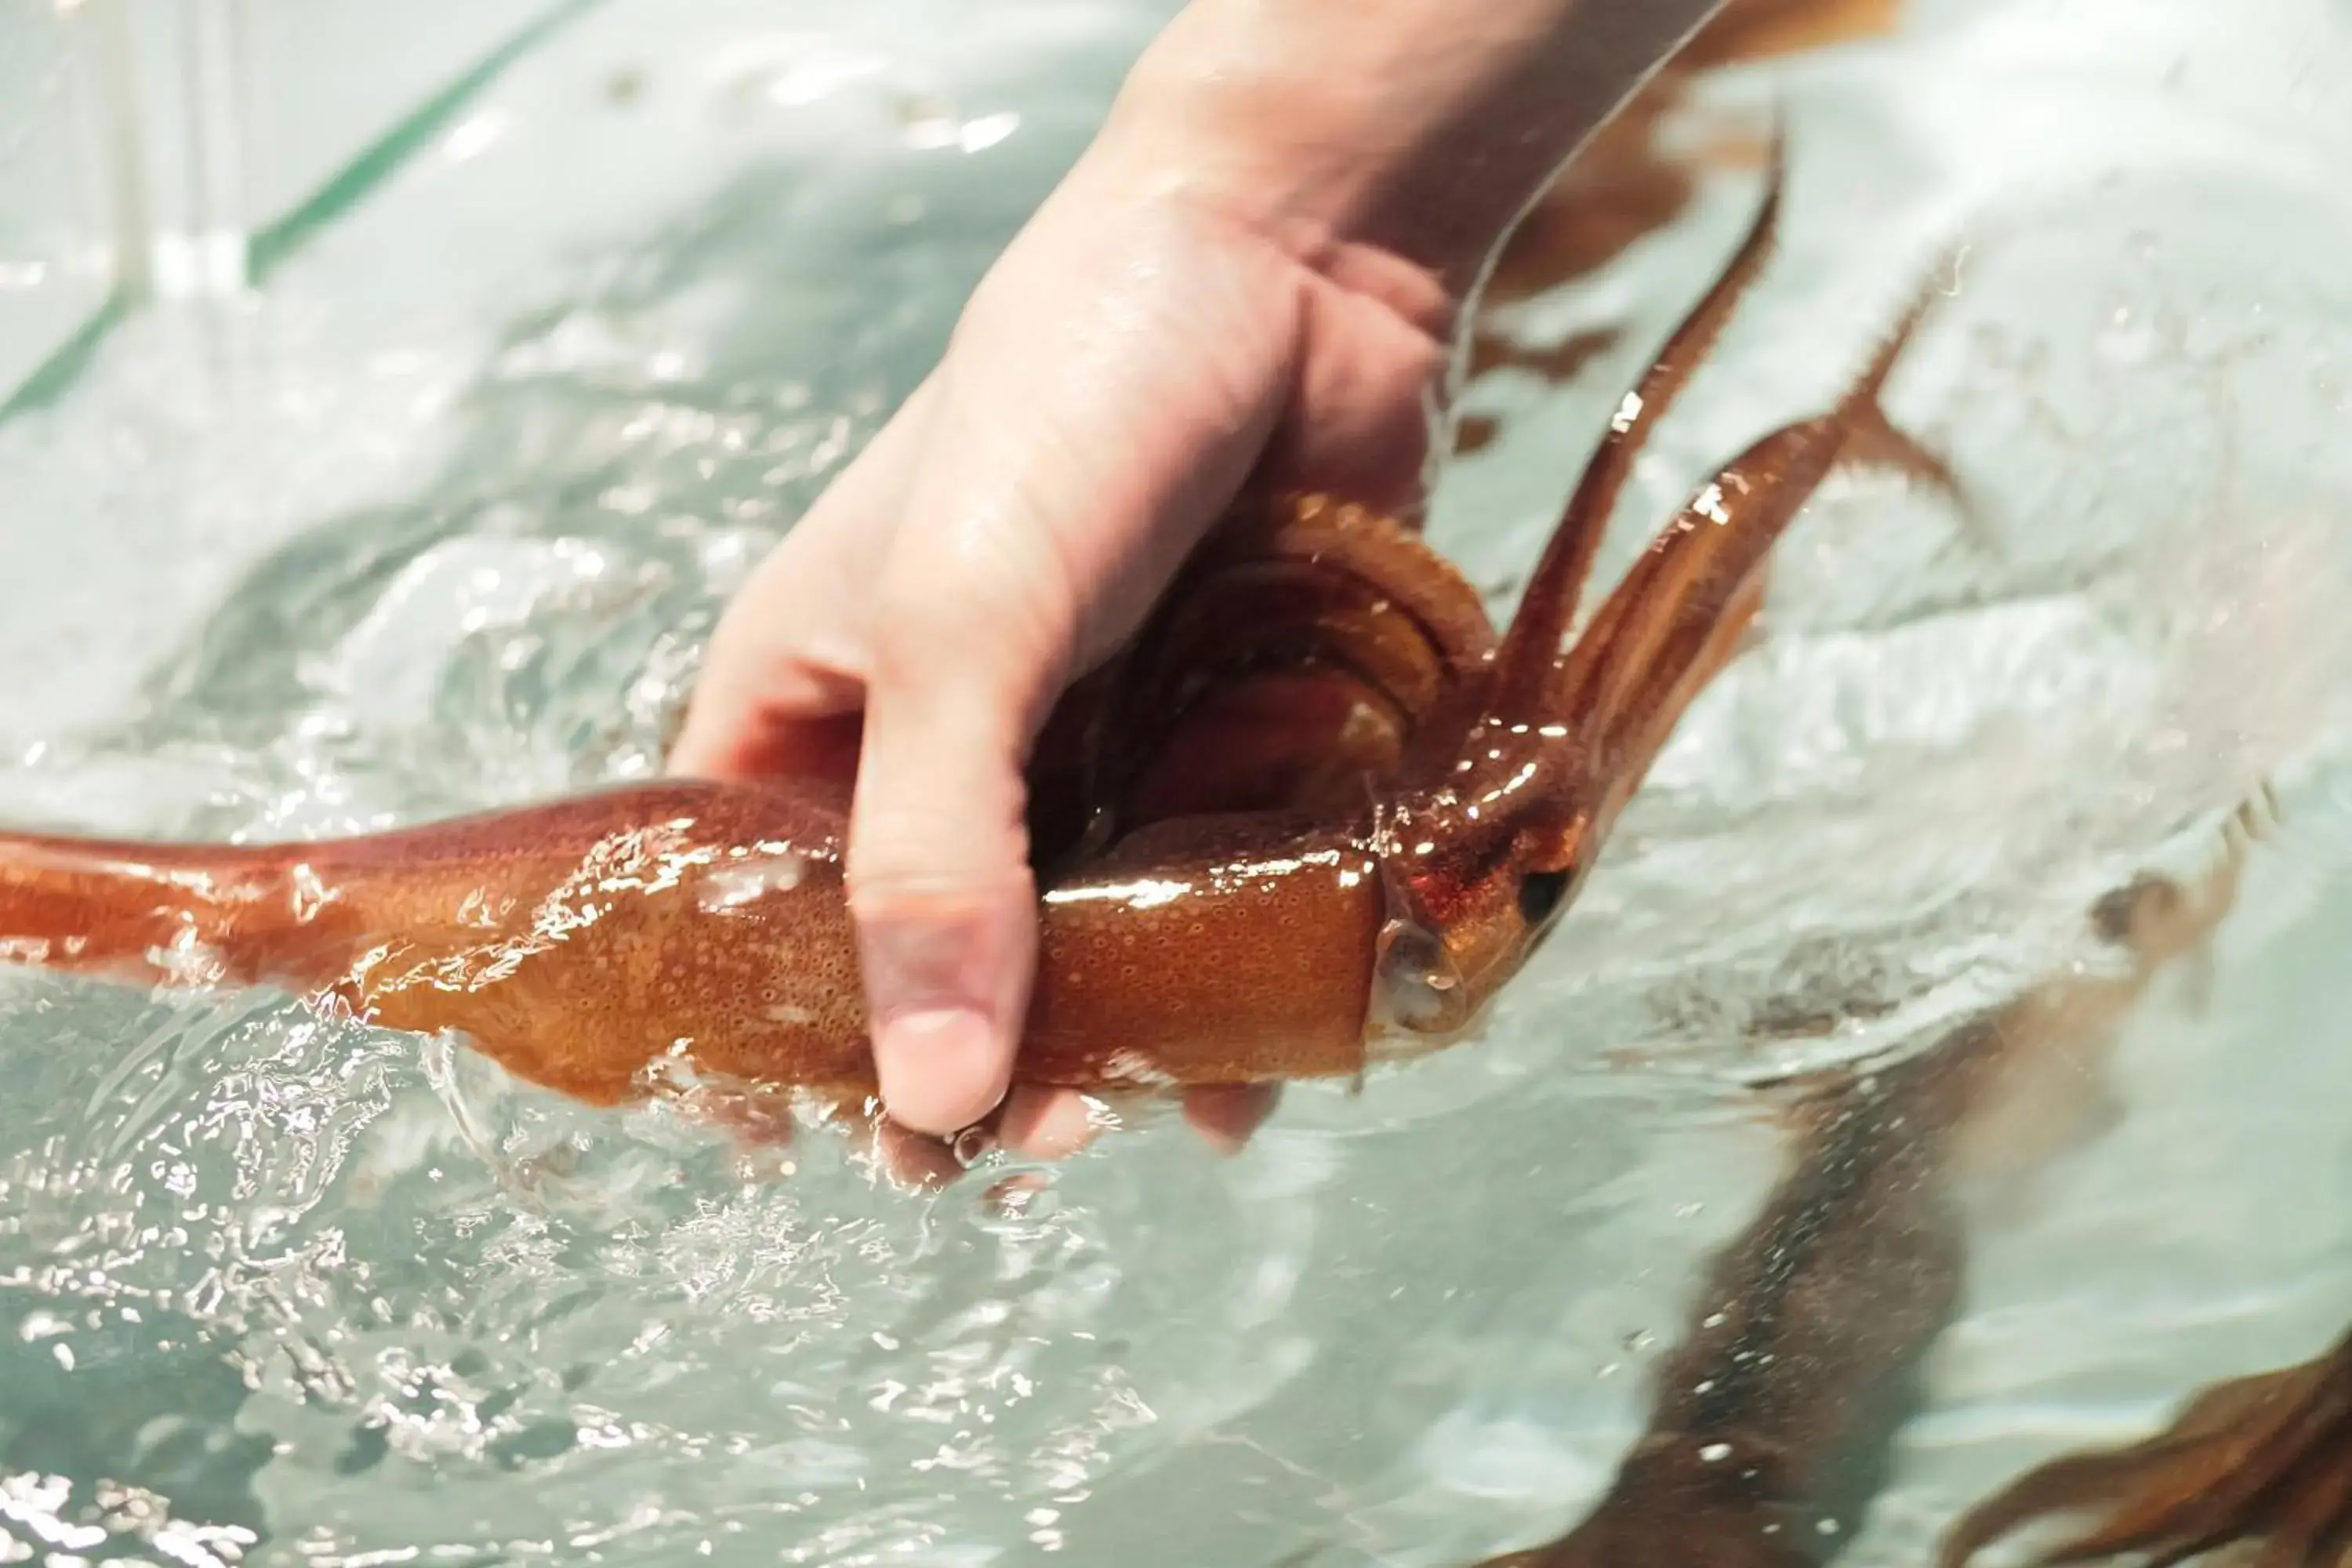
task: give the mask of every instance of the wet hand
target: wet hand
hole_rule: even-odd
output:
[[[903,1168],[918,1148],[992,1117],[1003,1142],[1035,1156],[1073,1152],[1093,1134],[1090,1107],[1073,1093],[1006,1092],[1036,952],[1036,892],[1027,864],[1022,764],[1061,690],[1124,639],[1249,477],[1393,509],[1414,497],[1454,320],[1493,247],[1574,146],[1718,0],[1397,0],[1370,16],[1353,0],[1192,0],[1139,63],[1099,138],[983,280],[933,374],[758,571],[721,620],[672,764],[719,777],[783,772],[855,779],[846,868],[882,1092]],[[1264,1093],[1192,1094],[1186,1115],[1213,1142],[1236,1145],[1265,1114]]]
[[[1412,497],[1425,445],[1425,398],[1441,366],[1449,301],[1436,281],[1400,260],[1340,246],[1304,251],[1192,192],[1133,190],[1134,155],[1114,147],[1079,169],[1013,243],[974,295],[936,370],[753,575],[719,626],[671,765],[701,775],[824,774],[856,781],[845,867],[874,1029],[877,1073],[899,1167],[938,1159],[903,1131],[946,1139],[990,1117],[1005,1145],[1040,1158],[1069,1153],[1089,1140],[1101,1111],[1071,1091],[1007,1090],[1036,948],[1036,892],[1027,863],[1023,767],[1037,729],[1063,689],[1133,631],[1189,552],[1253,473],[1390,504]],[[1186,1117],[1214,1143],[1230,1148],[1247,1137],[1271,1101],[1259,1091],[1218,1090],[1188,1096]]]

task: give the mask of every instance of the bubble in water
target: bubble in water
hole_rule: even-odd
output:
[[[2106,363],[2119,366],[2133,366],[2147,363],[2155,355],[2159,339],[2149,312],[2125,304],[2115,307],[2095,340],[2098,353]]]

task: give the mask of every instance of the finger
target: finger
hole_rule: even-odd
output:
[[[690,1113],[725,1134],[740,1152],[759,1150],[780,1151],[791,1145],[797,1127],[789,1098],[780,1093],[753,1091],[715,1093],[699,1099]]]
[[[1036,939],[1034,886],[1015,850],[1013,867],[1002,882],[931,889],[900,885],[852,885],[851,905],[864,983],[869,994],[877,1073],[883,1102],[895,1119],[918,1131],[944,1138],[981,1121],[1001,1102],[1009,1086],[1015,1029],[1024,1006]]]
[[[1025,1214],[1041,1194],[1049,1190],[1052,1184],[1050,1178],[1037,1172],[1021,1172],[992,1183],[982,1197],[987,1211],[999,1216],[1014,1217]]]
[[[993,1110],[1006,1090],[1036,948],[1036,893],[1028,858],[1023,761],[1047,694],[1057,688],[1070,653],[1071,599],[1046,543],[1017,519],[990,527],[907,531],[879,589],[864,736],[845,865],[883,1100],[893,1116],[917,1131],[945,1137]]]
[[[1096,1103],[1076,1090],[1018,1085],[1006,1095],[998,1123],[999,1138],[1004,1146],[1027,1158],[1057,1162],[1076,1155],[1093,1142],[1108,1123]]]
[[[675,773],[723,778],[801,773],[847,780],[854,767],[866,677],[866,616],[864,609],[907,502],[937,399],[933,380],[926,380],[781,542],[766,556],[728,605],[711,638],[667,766]]]
[[[1369,280],[1340,268],[1339,279],[1318,279],[1304,293],[1305,334],[1318,349],[1300,363],[1289,416],[1274,434],[1263,463],[1269,481],[1340,494],[1379,510],[1409,516],[1420,507],[1450,348],[1449,313],[1433,280],[1407,273]],[[1377,289],[1349,286],[1377,281]]]
[[[1108,649],[1131,630],[1240,482],[1272,426],[1292,332],[1290,293],[1265,284],[1262,263],[1173,227],[1139,254],[1202,264],[1182,290],[1170,290],[1160,268],[1119,267],[1073,303],[1034,266],[994,272],[957,327],[919,480],[874,590],[864,735],[845,862],[883,1098],[892,1115],[916,1130],[945,1136],[994,1110],[1007,1089],[1036,949],[1036,895],[1029,863],[1023,763],[1051,701],[1090,650]],[[1099,243],[1091,233],[1064,238],[1078,258]]]
[[[887,1117],[877,1117],[873,1123],[871,1150],[877,1167],[898,1185],[916,1192],[933,1193],[953,1184],[963,1173],[965,1164],[949,1144],[913,1131]]]
[[[1278,1102],[1280,1086],[1276,1084],[1201,1085],[1185,1089],[1182,1099],[1182,1117],[1215,1152],[1227,1155],[1237,1154],[1273,1112]]]

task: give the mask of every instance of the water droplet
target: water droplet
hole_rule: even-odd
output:
[[[2157,344],[2156,329],[2144,314],[2127,306],[2117,306],[2095,340],[2095,349],[2101,358],[2113,365],[2138,365],[2153,358]]]

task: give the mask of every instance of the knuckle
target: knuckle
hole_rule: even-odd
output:
[[[1024,710],[1057,679],[1070,658],[1078,617],[1058,582],[1024,571],[1004,557],[966,557],[963,563],[940,565],[892,580],[877,594],[870,640],[870,679],[877,689],[904,697],[922,693]]]

